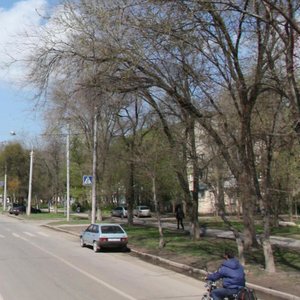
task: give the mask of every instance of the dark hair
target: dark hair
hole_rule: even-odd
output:
[[[224,256],[227,256],[230,260],[230,258],[234,258],[234,256],[235,256],[233,251],[229,249],[226,249],[224,252]]]

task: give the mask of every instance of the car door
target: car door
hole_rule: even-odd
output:
[[[87,244],[91,245],[92,244],[91,237],[92,239],[91,235],[92,237],[93,224],[92,224],[85,230],[84,235],[84,242]]]
[[[91,237],[91,245],[93,242],[94,241],[99,239],[99,226],[95,224],[94,224],[92,228]]]

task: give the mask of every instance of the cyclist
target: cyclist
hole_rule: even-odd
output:
[[[220,300],[237,293],[241,288],[245,287],[245,275],[243,266],[240,263],[234,256],[234,255],[230,250],[226,250],[224,254],[224,258],[225,260],[222,264],[217,272],[210,274],[206,275],[206,280],[215,281],[220,280],[218,279],[223,279],[223,287],[215,289],[211,292],[211,297],[215,300]]]

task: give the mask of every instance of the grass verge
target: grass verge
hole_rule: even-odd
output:
[[[159,233],[157,228],[138,226],[133,226],[123,225],[128,234],[130,243],[134,248],[140,248],[149,252],[149,253],[161,255],[174,259],[186,260],[186,262],[194,267],[205,269],[215,269],[223,259],[222,257],[225,249],[231,249],[236,252],[236,244],[234,240],[206,237],[205,237],[198,241],[193,241],[188,234],[180,231],[170,230],[165,229],[164,234],[165,246],[162,250],[158,248],[159,237]],[[299,251],[274,247],[274,256],[276,265],[280,270],[290,272],[300,272],[300,255]],[[247,265],[252,265],[258,268],[264,268],[264,258],[262,249],[251,249],[251,251],[246,251],[245,254]]]

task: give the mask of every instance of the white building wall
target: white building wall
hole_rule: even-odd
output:
[[[213,193],[212,193],[207,190],[206,191],[205,190],[201,196],[201,194],[199,195],[198,206],[198,213],[201,214],[214,214],[216,213],[215,204],[215,199]]]
[[[198,213],[201,215],[208,214],[213,215],[217,215],[217,211],[215,197],[213,193],[208,190],[206,190],[201,194],[203,195],[199,194],[198,207]],[[237,213],[239,208],[238,203],[235,203],[225,192],[224,198],[226,210],[227,213],[232,214]]]

